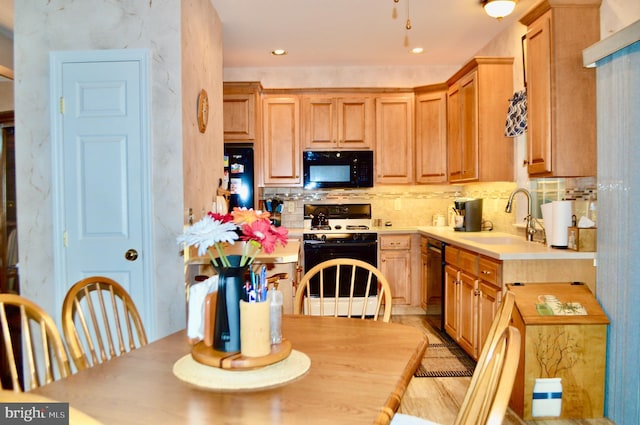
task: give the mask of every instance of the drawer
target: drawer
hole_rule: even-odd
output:
[[[482,280],[500,287],[501,282],[501,278],[500,274],[501,270],[501,263],[496,262],[480,256],[479,263],[479,270],[478,277]]]
[[[411,235],[387,235],[380,237],[380,250],[411,250]]]
[[[455,267],[458,267],[459,257],[460,250],[459,249],[452,246],[446,246],[445,249],[445,263],[451,265]]]
[[[477,254],[462,250],[460,250],[459,261],[459,268],[477,277],[478,267],[477,269],[478,258]]]

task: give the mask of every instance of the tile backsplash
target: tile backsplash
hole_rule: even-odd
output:
[[[434,214],[442,214],[446,217],[454,199],[460,197],[483,198],[483,219],[497,231],[518,234],[522,230],[515,227],[516,219],[522,214],[509,214],[504,211],[509,195],[517,186],[512,182],[499,182],[497,183],[475,183],[463,185],[410,185],[378,186],[366,189],[322,190],[311,191],[300,188],[262,188],[261,199],[278,198],[284,201],[282,224],[287,228],[298,229],[303,227],[303,205],[310,203],[372,203],[372,218],[391,222],[393,227],[422,226],[431,226]],[[541,179],[531,180],[529,186],[535,205],[553,200],[575,199],[575,212],[578,217],[585,215],[589,196],[597,196],[595,188],[595,177],[585,179]]]

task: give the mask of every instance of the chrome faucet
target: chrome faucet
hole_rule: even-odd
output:
[[[535,225],[535,221],[532,214],[532,207],[531,196],[530,192],[526,189],[522,188],[517,188],[510,194],[505,210],[506,213],[511,213],[513,200],[517,193],[522,193],[526,196],[527,200],[527,216],[525,217],[526,225],[527,241],[533,241],[533,237],[536,232]]]

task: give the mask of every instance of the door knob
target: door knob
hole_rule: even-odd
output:
[[[134,249],[130,249],[126,251],[124,256],[126,260],[131,261],[135,261],[138,257],[138,252]]]

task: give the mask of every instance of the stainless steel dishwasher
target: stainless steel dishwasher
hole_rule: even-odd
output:
[[[444,251],[446,248],[446,243],[430,237],[427,240],[427,277],[426,281],[427,287],[427,314],[436,315],[440,315],[440,320],[439,329],[444,331],[444,264]]]

